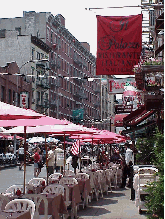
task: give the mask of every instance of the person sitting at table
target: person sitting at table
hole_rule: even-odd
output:
[[[54,148],[50,146],[48,149],[49,151],[48,152],[48,156],[47,160],[48,164],[48,176],[49,176],[54,173],[55,158],[54,149]]]

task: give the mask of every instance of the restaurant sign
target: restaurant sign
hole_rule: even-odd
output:
[[[125,113],[131,113],[133,109],[133,105],[132,104],[130,105],[116,105],[115,108],[115,112],[116,114]]]
[[[134,77],[129,77],[127,78],[118,78],[111,80],[110,78],[109,83],[109,92],[112,93],[117,94],[121,94],[125,91],[124,88],[126,86],[132,86],[136,88],[136,84],[135,79]]]

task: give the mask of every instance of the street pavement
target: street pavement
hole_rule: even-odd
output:
[[[112,190],[112,193],[109,191],[108,195],[104,194],[104,197],[99,199],[98,202],[94,199],[90,204],[89,202],[89,207],[84,209],[85,210],[78,211],[78,213],[79,219],[146,219],[147,217],[146,212],[144,212],[140,215],[138,212],[138,208],[135,205],[135,201],[130,200],[130,196],[131,192],[130,188],[125,187],[127,188],[117,188],[116,190]]]
[[[92,201],[87,208],[83,209],[80,208],[78,212],[78,218],[81,219],[144,219],[148,218],[144,211],[141,215],[138,213],[138,209],[135,205],[135,202],[130,200],[130,192],[131,194],[130,188],[123,188],[125,189],[119,188],[111,192],[109,191],[108,195],[104,194],[104,197],[99,199],[98,202],[96,200],[92,200]],[[24,171],[19,169],[18,165],[17,167],[13,167],[7,168],[0,170],[0,193],[4,192],[10,185],[17,184],[23,184],[23,175]],[[33,170],[34,168],[33,163],[31,166],[27,166],[26,177],[26,184],[32,177],[33,179]],[[44,167],[41,172],[39,176],[40,177],[46,177],[46,168]]]

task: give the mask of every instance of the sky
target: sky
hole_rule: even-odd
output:
[[[110,8],[106,7],[112,7],[133,6],[137,6],[141,4],[141,0],[119,0],[115,1],[109,0],[110,1],[104,0],[100,1],[96,0],[85,0],[81,1],[75,0],[52,0],[46,1],[30,0],[26,1],[18,0],[12,1],[14,0],[7,0],[3,2],[3,7],[0,8],[0,18],[6,18],[23,17],[23,11],[49,12],[51,12],[54,16],[58,14],[62,14],[65,19],[65,26],[69,31],[78,41],[83,42],[88,42],[90,45],[90,52],[96,57],[97,45],[97,24],[96,15],[109,16],[124,16],[140,14],[142,9],[139,7]],[[104,8],[102,9],[95,9],[89,10],[89,8]]]

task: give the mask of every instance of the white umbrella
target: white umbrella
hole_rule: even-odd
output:
[[[37,137],[39,136],[35,137],[34,137],[30,139],[28,143],[40,143],[45,142],[45,138],[41,137]]]
[[[58,143],[60,141],[58,139],[50,137],[48,137],[47,139],[46,137],[46,142],[49,143]]]

